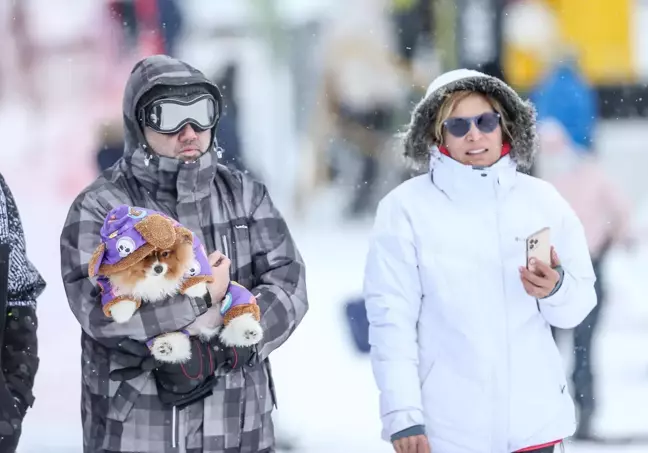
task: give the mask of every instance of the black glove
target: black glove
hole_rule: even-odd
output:
[[[248,347],[233,347],[224,345],[216,335],[211,341],[219,368],[222,367],[226,370],[238,369],[246,366],[253,367],[258,363],[258,357],[256,345]]]
[[[126,340],[119,345],[122,349],[134,355],[136,360],[125,368],[115,370],[110,373],[110,379],[114,381],[130,380],[146,371],[152,370],[155,379],[160,400],[167,405],[183,407],[210,395],[216,382],[214,374],[217,365],[217,361],[211,345],[204,343],[195,337],[191,337],[192,354],[190,359],[183,364],[159,362],[151,356],[146,346],[132,340]]]
[[[190,360],[181,364],[159,363],[153,371],[155,377],[160,400],[165,404],[182,407],[204,398],[212,393],[212,389],[216,382],[214,374],[217,363],[214,352],[209,343],[205,343],[195,337],[191,337],[192,354]]]

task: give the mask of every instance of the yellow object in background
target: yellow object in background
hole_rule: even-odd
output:
[[[595,85],[635,83],[637,78],[637,68],[633,57],[632,44],[631,15],[634,10],[634,0],[535,0],[542,2],[554,12],[559,35],[556,40],[565,46],[564,50],[570,47],[577,51],[580,57],[580,65],[586,78]],[[535,84],[544,71],[545,62],[541,55],[541,49],[522,49],[504,41],[502,54],[504,71],[509,82],[519,89],[529,88]],[[546,46],[554,46],[559,55],[561,47],[548,42]]]
[[[560,29],[566,41],[572,43],[579,51],[581,55],[581,67],[587,79],[595,84],[611,84],[632,82],[636,81],[636,69],[631,46],[632,31],[631,27],[631,15],[634,8],[634,0],[559,0],[560,5],[557,10]]]
[[[524,90],[531,87],[534,82],[539,78],[544,70],[539,58],[530,51],[509,45],[503,46],[503,68],[507,83],[511,84],[515,89]]]

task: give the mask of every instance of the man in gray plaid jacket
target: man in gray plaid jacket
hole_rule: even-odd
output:
[[[70,306],[82,328],[82,417],[84,436],[84,453],[135,452],[245,453],[274,451],[274,436],[271,413],[276,401],[268,357],[271,352],[283,344],[303,318],[308,308],[304,264],[282,217],[274,207],[265,187],[245,175],[218,164],[215,133],[222,102],[218,88],[196,69],[170,57],[159,55],[147,58],[135,65],[125,90],[123,109],[126,143],[124,156],[77,197],[70,210],[61,237],[62,277]],[[144,304],[127,323],[114,323],[103,314],[96,287],[88,275],[88,263],[100,239],[99,232],[106,214],[118,204],[141,206],[165,212],[198,234],[208,253],[219,251],[230,259],[230,277],[253,292],[260,307],[263,338],[256,348],[256,360],[242,367],[217,367],[214,389],[209,396],[180,409],[162,404],[157,393],[155,373],[148,369],[125,381],[110,380],[111,372],[122,369],[134,360],[126,345],[134,340],[141,342],[160,334],[182,329],[208,310],[209,300],[179,296],[154,304]]]

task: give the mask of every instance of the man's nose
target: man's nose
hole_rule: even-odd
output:
[[[197,139],[197,134],[191,125],[192,124],[186,124],[179,132],[179,137],[178,137],[180,141],[185,142],[185,141],[189,142]]]

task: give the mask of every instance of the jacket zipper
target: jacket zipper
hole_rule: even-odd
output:
[[[236,264],[233,256],[230,255],[230,251],[228,237],[226,234],[221,235],[221,239],[223,250],[223,254],[228,258],[229,258],[231,263],[230,268],[230,279],[235,281],[237,274],[236,268],[235,266]]]
[[[186,410],[178,410],[178,453],[186,453],[186,432],[187,420],[188,414]]]
[[[177,448],[177,407],[173,405],[172,412],[172,448],[175,449]]]
[[[496,210],[495,208],[497,223],[497,228],[499,252],[499,258],[502,265],[501,277],[502,281],[502,294],[504,299],[503,304],[504,302],[505,340],[505,344],[509,345],[509,334],[508,330],[509,326],[508,311],[506,307],[506,282],[505,271],[503,266],[504,262],[504,255],[502,245],[502,235],[500,205],[499,190],[501,186],[500,183],[499,178],[497,178],[495,188]],[[506,349],[506,364],[507,376],[510,376],[510,359],[508,347]],[[506,403],[503,407],[510,408],[510,399],[507,394]],[[507,408],[506,425],[504,426],[508,426],[509,412]]]
[[[223,253],[226,257],[231,259],[229,252],[229,248],[227,238],[227,236],[222,234],[221,239],[223,249]]]

